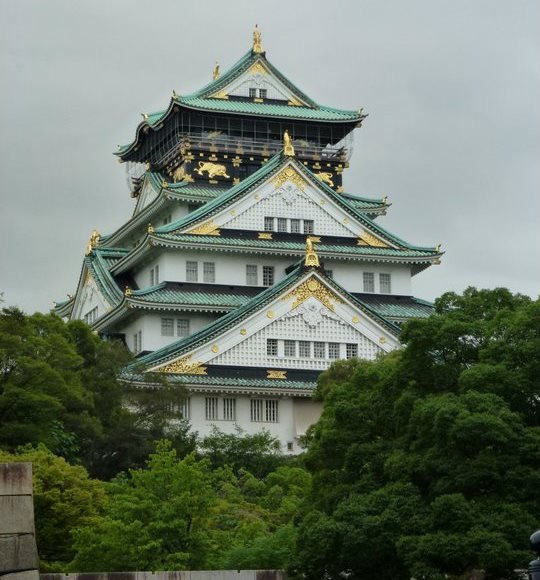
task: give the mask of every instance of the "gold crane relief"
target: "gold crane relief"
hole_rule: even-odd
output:
[[[217,176],[228,178],[231,177],[227,174],[227,170],[225,165],[208,162],[199,161],[198,166],[195,170],[198,174],[202,176],[205,172],[208,174],[208,178],[211,179]]]
[[[315,174],[318,179],[322,182],[327,183],[330,187],[334,187],[334,183],[332,179],[333,175],[332,173],[328,172],[319,172]]]

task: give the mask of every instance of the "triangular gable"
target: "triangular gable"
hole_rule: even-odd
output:
[[[207,96],[213,98],[227,98],[232,97],[259,98],[261,95],[260,90],[266,91],[264,94],[266,99],[286,101],[288,104],[298,106],[311,106],[311,104],[305,101],[300,95],[300,91],[291,90],[290,83],[286,85],[281,74],[276,74],[275,69],[271,68],[265,58],[260,57],[254,60],[248,69],[226,84],[220,83],[219,89]],[[254,95],[249,89],[255,89]]]
[[[338,194],[321,182],[315,175],[290,157],[278,155],[269,161],[267,165],[244,181],[210,203],[180,221],[156,230],[165,233],[174,232],[178,233],[207,234],[219,235],[220,228],[265,231],[264,221],[265,217],[281,217],[291,219],[302,219],[308,214],[315,222],[315,234],[323,236],[356,237],[360,245],[374,246],[386,248],[396,248],[401,246],[391,235],[381,235],[382,228],[375,226],[371,220],[359,212]]]
[[[297,368],[321,370],[328,366],[330,359],[305,358],[280,356],[268,357],[266,353],[267,338],[281,340],[302,340],[314,342],[330,342],[342,344],[358,344],[358,355],[362,358],[373,359],[380,353],[387,352],[398,346],[397,329],[361,306],[353,297],[335,283],[326,278],[319,270],[310,268],[290,275],[285,284],[281,283],[253,299],[238,311],[229,314],[198,333],[153,353],[139,361],[150,371],[183,374],[206,374],[205,365],[256,366],[267,366],[271,368]]]
[[[76,293],[73,307],[70,318],[73,320],[81,319],[86,321],[92,323],[102,316],[112,308],[113,304],[106,299],[103,293],[86,264],[85,264],[79,285]],[[86,318],[89,314],[91,318]]]
[[[148,206],[159,196],[160,190],[156,190],[153,184],[152,179],[150,179],[148,173],[144,176],[144,182],[138,197],[136,205],[133,212],[133,217],[139,213]]]

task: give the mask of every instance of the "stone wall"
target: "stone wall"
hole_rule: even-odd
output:
[[[0,464],[0,580],[38,580],[38,556],[35,538],[33,499],[32,492],[32,463],[12,463]]]
[[[122,572],[100,573],[46,574],[40,574],[40,580],[286,580],[285,574],[279,570],[217,570],[213,571],[149,572]]]

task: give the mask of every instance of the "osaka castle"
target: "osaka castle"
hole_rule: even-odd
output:
[[[269,62],[257,27],[250,50],[225,73],[215,66],[211,83],[186,96],[173,92],[166,110],[143,115],[130,144],[120,147],[115,154],[126,167],[133,201],[133,214],[114,233],[91,233],[76,290],[69,300],[56,304],[55,311],[64,318],[84,320],[104,338],[121,338],[137,358],[137,364],[126,368],[121,378],[143,388],[156,388],[156,372],[183,387],[176,411],[203,437],[216,425],[222,432],[234,432],[237,426],[251,434],[265,429],[280,440],[284,453],[300,452],[299,439],[320,415],[320,404],[312,399],[318,375],[336,360],[356,357],[371,360],[398,347],[401,324],[412,317],[429,317],[433,305],[412,296],[411,278],[441,260],[440,248],[415,246],[378,225],[390,205],[386,198],[366,198],[342,182],[349,164],[354,130],[360,127],[367,115],[361,110],[345,110],[319,105]]]

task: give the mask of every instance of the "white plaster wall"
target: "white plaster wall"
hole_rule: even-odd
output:
[[[77,298],[71,317],[72,320],[83,320],[86,314],[96,307],[98,308],[98,318],[102,316],[112,308],[102,295],[96,283],[92,277],[89,277],[81,290],[80,294]]]
[[[190,420],[193,431],[197,431],[201,437],[209,435],[213,426],[226,433],[234,433],[237,425],[249,434],[254,434],[266,430],[273,436],[279,438],[282,446],[282,451],[287,452],[287,442],[293,442],[293,448],[292,453],[297,453],[301,450],[295,439],[296,435],[294,401],[293,397],[278,397],[262,395],[254,397],[242,395],[207,393],[209,394],[194,393],[190,394]],[[218,397],[218,416],[222,416],[223,397],[236,398],[236,421],[227,421],[223,420],[211,421],[205,419],[205,400],[206,396]],[[268,399],[278,399],[278,422],[251,422],[250,402],[251,398]]]
[[[411,273],[410,266],[406,265],[371,262],[343,262],[328,260],[324,260],[324,267],[332,271],[334,280],[349,292],[363,292],[363,272],[373,272],[375,275],[375,293],[380,293],[379,278],[379,273],[389,273],[391,276],[391,294],[400,295],[412,295]]]
[[[142,331],[142,350],[152,351],[165,346],[182,338],[177,336],[161,336],[161,318],[187,319],[190,320],[190,333],[192,334],[217,319],[217,315],[209,313],[175,312],[174,313],[166,312],[161,313],[144,313],[133,319],[126,325],[118,328],[118,332],[125,334],[128,348],[133,351],[134,345],[133,335],[140,330]],[[176,321],[175,323],[175,333],[176,331]]]

